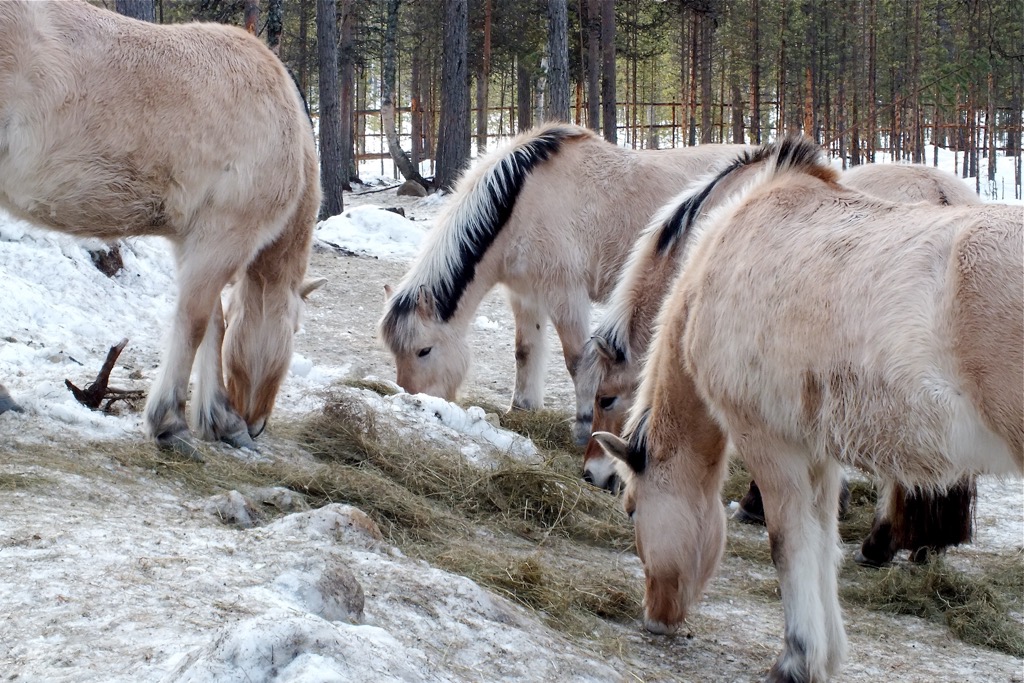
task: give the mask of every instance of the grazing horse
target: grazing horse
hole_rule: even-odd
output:
[[[661,209],[635,243],[618,282],[609,298],[608,312],[580,353],[575,385],[577,406],[574,430],[579,445],[587,445],[584,458],[584,479],[599,487],[614,491],[619,485],[614,463],[590,436],[592,430],[621,433],[639,377],[641,360],[646,352],[655,318],[663,300],[678,270],[683,249],[679,237],[698,216],[679,213],[677,208],[690,206],[678,198]],[[956,174],[925,166],[904,164],[871,164],[852,168],[841,175],[840,181],[845,186],[889,201],[905,203],[926,202],[937,205],[976,205],[982,202]],[[770,147],[755,152],[743,153],[718,174],[716,183],[708,179],[696,185],[710,191],[701,202],[702,211],[706,212],[724,203],[741,190],[752,175],[764,165]],[[892,494],[906,493],[897,486]],[[685,190],[681,197],[688,197],[690,192]]]
[[[611,298],[608,315],[584,346],[577,371],[577,430],[590,434],[589,416],[593,415],[593,430],[621,433],[638,381],[641,359],[646,352],[656,313],[676,273],[683,250],[679,237],[696,217],[676,210],[689,204],[671,201],[655,218],[637,241]],[[891,561],[898,550],[909,549],[914,559],[926,559],[928,551],[936,552],[971,540],[976,487],[970,477],[945,492],[906,489],[895,482],[884,485],[874,524],[856,557],[858,564],[881,566]],[[981,200],[954,174],[927,166],[895,164],[876,164],[855,167],[841,174],[842,185],[888,200],[903,203],[925,202],[937,205],[978,205]],[[757,154],[745,153],[718,174],[718,181],[698,184],[711,192],[700,202],[704,213],[734,196],[770,156],[771,148],[762,148]],[[592,438],[584,454],[584,480],[614,492],[620,485],[614,462]],[[753,481],[741,501],[736,517],[742,521],[764,524],[764,512],[759,490]],[[848,500],[848,488],[844,486],[841,501]],[[579,407],[590,404],[592,413]]]
[[[1000,205],[953,207],[894,204],[845,188],[813,142],[795,137],[777,145],[774,159],[745,193],[689,230],[689,255],[662,308],[624,438],[600,431],[594,437],[624,464],[626,510],[631,514],[646,578],[645,625],[657,634],[675,631],[717,570],[724,548],[725,517],[719,494],[727,471],[726,444],[730,441],[760,485],[765,505],[773,561],[779,575],[785,619],[784,647],[767,680],[818,683],[837,673],[847,646],[837,594],[837,566],[840,559],[837,508],[842,465],[857,466],[909,487],[942,488],[968,473],[1021,474],[1024,470],[1024,290],[1024,229],[1018,208]]]
[[[465,337],[474,312],[485,295],[498,283],[506,287],[515,320],[516,377],[511,408],[536,409],[543,407],[546,324],[551,319],[560,338],[568,371],[574,377],[580,347],[589,334],[591,301],[602,301],[614,285],[630,247],[651,214],[677,190],[736,155],[743,146],[711,145],[677,149],[644,151],[628,150],[606,142],[585,128],[559,123],[527,131],[484,159],[461,178],[452,200],[424,244],[417,259],[396,290],[386,288],[388,297],[379,327],[381,337],[396,358],[398,384],[411,393],[423,392],[453,401],[471,362]]]
[[[79,1],[45,2],[0,1],[0,206],[24,220],[73,235],[111,240],[134,235],[160,235],[170,240],[175,250],[179,290],[167,351],[145,407],[145,430],[158,444],[193,451],[184,409],[191,367],[197,364],[197,381],[192,400],[193,427],[201,437],[246,446],[262,430],[289,364],[293,336],[303,307],[300,296],[320,197],[318,164],[311,129],[298,93],[282,63],[257,39],[240,29],[218,24],[159,25],[133,20]],[[223,287],[234,280],[225,318],[220,299]]]

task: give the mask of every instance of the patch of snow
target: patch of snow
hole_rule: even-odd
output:
[[[474,320],[473,325],[473,329],[479,331],[493,331],[502,329],[503,327],[499,322],[491,320],[485,316],[479,315]]]
[[[426,229],[424,225],[411,221],[398,214],[373,205],[363,205],[345,210],[341,215],[330,217],[317,225],[315,235],[317,239],[330,245],[344,248],[359,253],[394,260],[409,260],[415,256]]]

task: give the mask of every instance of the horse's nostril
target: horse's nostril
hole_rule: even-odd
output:
[[[582,478],[585,482],[589,484],[594,485],[593,475],[589,471],[584,471]]]

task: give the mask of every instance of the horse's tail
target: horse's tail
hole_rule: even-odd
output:
[[[827,182],[838,182],[839,174],[827,161],[820,146],[811,139],[801,135],[789,135],[780,141],[766,144],[754,150],[743,152],[731,163],[709,179],[700,181],[664,206],[655,216],[644,234],[657,253],[662,254],[680,246],[698,218],[736,194],[745,184],[736,181],[747,176],[745,172],[755,168],[765,168],[765,173],[758,178],[763,181],[792,171],[815,176]]]
[[[435,233],[424,246],[419,259],[390,301],[380,327],[382,338],[390,343],[398,335],[402,320],[415,310],[422,286],[440,320],[448,321],[457,309],[462,294],[473,279],[478,264],[512,215],[516,201],[532,171],[561,152],[567,141],[595,136],[592,131],[568,124],[549,124],[530,131],[516,138],[506,147],[492,154],[463,176],[457,185],[451,207],[441,218]]]

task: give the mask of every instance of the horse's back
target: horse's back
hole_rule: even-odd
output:
[[[313,143],[299,98],[284,67],[260,41],[237,28],[213,24],[156,25],[131,20],[81,2],[6,3],[5,15],[0,28],[0,78],[0,201],[22,216],[49,227],[75,234],[117,237],[129,234],[160,234],[175,237],[214,215],[235,223],[258,224],[280,213],[282,223],[306,184],[305,151]]]
[[[909,203],[922,202],[940,206],[976,205],[981,203],[979,197],[955,174],[940,169],[919,164],[867,164],[853,167],[843,173],[841,181],[844,185],[874,196],[892,201]]]
[[[992,425],[979,423],[982,405],[966,396],[949,322],[948,301],[970,309],[951,289],[950,267],[966,226],[975,225],[978,207],[948,208],[888,204],[814,180],[791,181],[756,193],[717,219],[699,242],[681,281],[689,312],[684,348],[699,385],[724,419],[762,425],[780,437],[859,465],[925,484],[943,482],[971,465],[987,471],[1013,471],[1004,446],[1000,447]],[[978,275],[978,291],[1018,310],[1001,322],[999,343],[1020,349],[1020,248],[1015,275],[1006,242],[999,242],[1000,272]],[[1012,361],[973,346],[970,355],[993,376],[985,391],[1000,382],[999,420],[1009,424],[1015,406],[1019,441],[1020,352]],[[983,463],[968,452],[965,434],[987,436],[993,457]],[[965,345],[973,344],[978,335],[963,336]],[[1012,429],[994,429],[1003,440]],[[998,324],[986,317],[978,325]]]

